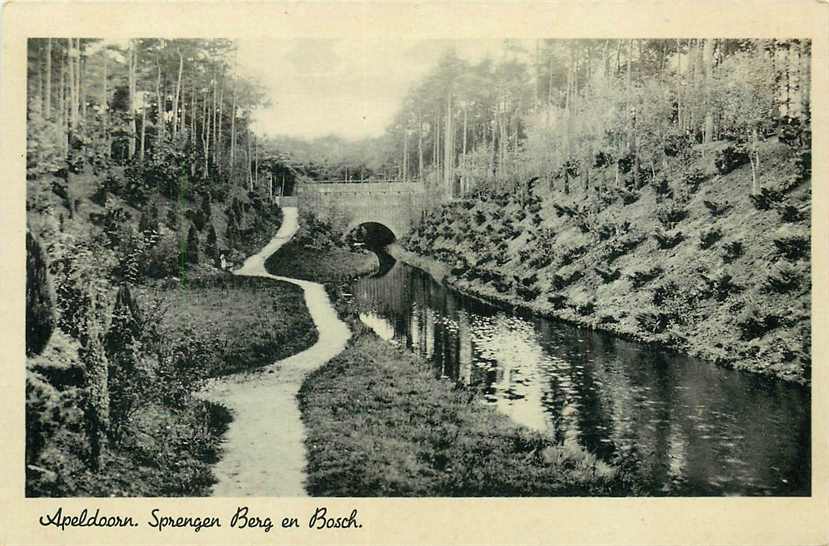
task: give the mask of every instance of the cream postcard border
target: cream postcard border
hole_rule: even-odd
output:
[[[0,456],[0,544],[226,544],[230,543],[353,544],[640,544],[644,545],[701,544],[829,544],[829,509],[827,461],[827,245],[827,190],[823,183],[827,173],[827,111],[829,60],[829,5],[824,1],[606,1],[582,2],[363,2],[359,1],[275,2],[13,2],[2,5],[0,84],[0,163],[3,173],[0,194],[0,302],[2,362],[0,377],[0,425],[3,432]],[[813,39],[813,288],[812,498],[683,498],[329,499],[252,498],[244,499],[25,499],[24,494],[24,307],[25,255],[26,37],[305,37],[518,38],[801,37]],[[240,504],[278,521],[285,515],[306,520],[318,505],[343,514],[358,508],[362,529],[320,531],[275,529],[266,534],[259,530],[218,529],[157,531],[146,525],[153,507],[175,515],[217,515],[226,521]],[[84,507],[134,517],[142,526],[132,529],[74,529],[63,531],[39,526],[38,518],[59,508],[75,513]]]

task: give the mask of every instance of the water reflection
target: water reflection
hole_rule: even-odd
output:
[[[519,423],[551,435],[558,443],[577,443],[607,461],[623,459],[635,462],[640,481],[656,494],[687,495],[808,495],[810,490],[810,399],[807,390],[777,382],[772,382],[594,332],[542,319],[525,319],[464,296],[437,283],[426,274],[397,262],[382,276],[358,280],[353,289],[361,320],[383,337],[402,344],[431,361],[435,376],[481,388],[487,401]]]

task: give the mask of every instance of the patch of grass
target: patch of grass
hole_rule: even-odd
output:
[[[309,452],[308,489],[310,494],[320,496],[549,496],[624,495],[624,483],[618,472],[579,448],[554,444],[544,435],[519,427],[478,400],[476,393],[434,378],[427,363],[414,355],[389,345],[370,333],[359,332],[345,351],[309,376],[298,395],[308,433],[306,444]]]
[[[291,284],[267,279],[240,277],[225,275],[191,281],[188,285],[171,290],[147,288],[139,291],[145,304],[152,300],[158,302],[166,309],[161,324],[162,334],[173,339],[192,335],[204,339],[207,352],[203,356],[208,375],[218,376],[261,367],[301,351],[315,343],[319,335],[305,305],[302,289]]]

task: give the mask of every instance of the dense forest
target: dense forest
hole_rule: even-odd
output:
[[[207,463],[216,457],[218,438],[229,417],[221,408],[196,399],[193,395],[206,378],[269,358],[261,351],[276,344],[288,351],[293,343],[310,342],[314,327],[303,310],[301,291],[280,292],[267,283],[239,282],[224,272],[271,238],[281,222],[281,211],[273,201],[273,167],[260,160],[260,145],[251,127],[252,114],[268,103],[258,82],[237,75],[235,46],[232,41],[139,39],[114,41],[80,38],[30,39],[28,51],[27,250],[27,492],[31,495],[203,494],[210,481]],[[257,308],[268,299],[296,309],[301,320],[290,326],[277,317],[256,318],[247,307]],[[245,327],[247,337],[228,334],[232,326]],[[224,321],[236,307],[241,314],[231,326]],[[258,344],[254,354],[239,341]]]

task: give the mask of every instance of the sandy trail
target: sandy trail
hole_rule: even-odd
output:
[[[215,496],[305,496],[305,469],[306,465],[305,434],[296,397],[305,376],[341,352],[350,336],[349,328],[337,316],[322,285],[316,283],[271,275],[265,270],[264,261],[291,238],[298,228],[297,207],[285,207],[283,223],[275,237],[257,254],[248,258],[236,274],[263,277],[286,281],[301,287],[311,316],[319,332],[319,339],[311,348],[261,369],[263,373],[244,373],[213,380],[204,391],[205,398],[225,405],[233,411],[234,419],[226,435],[221,459],[214,470],[218,481],[211,492]]]

